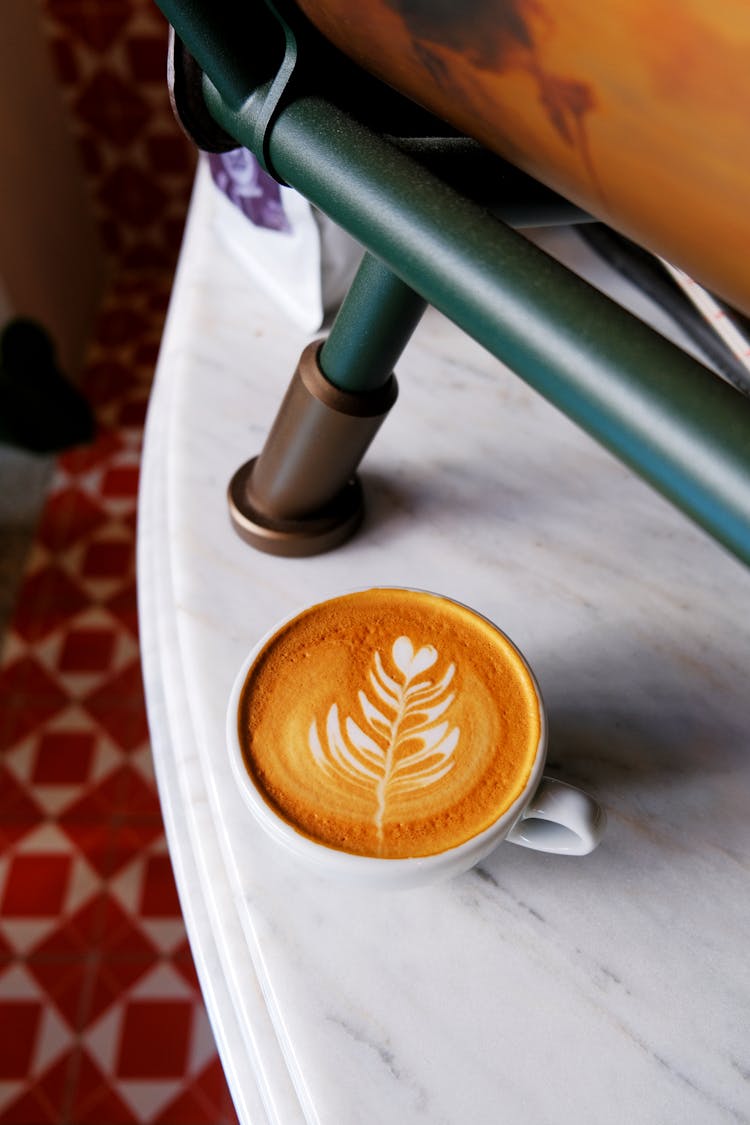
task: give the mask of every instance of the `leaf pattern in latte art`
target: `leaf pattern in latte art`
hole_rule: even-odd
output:
[[[382,841],[384,815],[391,796],[432,786],[455,766],[454,752],[460,738],[460,728],[443,719],[456,695],[448,690],[456,672],[452,662],[439,680],[418,678],[439,660],[435,646],[425,645],[416,650],[409,637],[399,636],[391,648],[395,675],[386,672],[380,652],[375,652],[369,676],[372,698],[362,689],[357,695],[364,719],[361,726],[348,715],[342,724],[338,703],[329,708],[322,739],[314,718],[309,729],[309,747],[318,765],[331,777],[348,787],[372,791],[376,806],[374,821]]]

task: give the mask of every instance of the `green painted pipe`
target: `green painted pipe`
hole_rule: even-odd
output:
[[[374,390],[384,385],[391,375],[397,360],[414,331],[426,307],[426,302],[372,255],[365,253],[348,293],[340,308],[318,358],[321,370],[335,386],[354,393]]]
[[[385,141],[369,132],[327,101],[302,96],[281,109],[271,128],[267,146],[276,172],[357,239],[408,286],[450,318],[745,561],[750,563],[750,403],[691,357],[491,215],[466,200]],[[204,96],[213,118],[244,145],[255,136],[254,117],[262,108],[263,90],[251,95],[240,110],[232,111],[204,77]]]

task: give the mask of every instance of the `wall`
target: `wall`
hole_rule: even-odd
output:
[[[52,333],[63,366],[72,376],[78,374],[106,275],[106,265],[91,209],[90,199],[68,124],[68,117],[55,80],[36,5],[28,0],[4,0],[2,34],[0,38],[0,287],[6,291],[6,313],[35,317]]]

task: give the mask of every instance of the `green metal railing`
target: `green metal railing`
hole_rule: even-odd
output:
[[[349,299],[344,320],[369,307],[373,320],[373,354],[365,384],[375,381],[390,322],[395,325],[396,352],[404,345],[425,301],[435,306],[648,481],[745,562],[750,562],[750,402],[694,359],[550,257],[494,215],[440,179],[400,146],[366,127],[330,99],[304,89],[282,88],[259,65],[257,41],[246,61],[248,77],[261,76],[258,86],[241,89],[240,43],[223,44],[225,3],[213,25],[199,0],[164,0],[159,4],[204,69],[203,96],[212,118],[230,135],[266,161],[278,177],[294,187],[363,244],[378,264],[364,259],[370,282],[359,281],[364,297]],[[347,380],[346,332],[337,324],[328,356],[343,386]]]

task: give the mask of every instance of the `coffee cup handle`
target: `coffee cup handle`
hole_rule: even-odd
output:
[[[606,815],[600,805],[582,790],[558,780],[544,776],[527,806],[506,837],[511,842],[534,850],[557,854],[584,855],[594,850],[602,837],[606,822]]]

